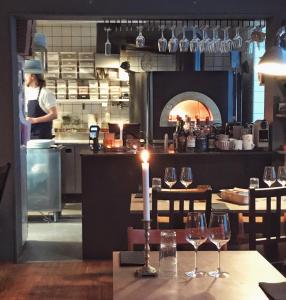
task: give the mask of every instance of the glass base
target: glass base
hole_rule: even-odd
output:
[[[198,271],[192,270],[194,271],[186,272],[185,275],[191,278],[199,278],[204,277],[206,276],[206,272],[202,271]]]
[[[229,277],[229,273],[225,272],[223,272],[216,270],[217,271],[212,271],[208,272],[208,276],[218,278],[225,278]]]

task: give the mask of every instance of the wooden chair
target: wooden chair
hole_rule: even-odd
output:
[[[256,250],[256,246],[259,244],[264,244],[264,245],[272,243],[276,244],[281,241],[286,241],[286,236],[281,236],[281,197],[286,195],[286,187],[276,187],[274,188],[270,188],[250,189],[249,194],[249,250]],[[266,198],[266,209],[262,216],[261,220],[263,237],[257,239],[258,228],[258,224],[256,219],[257,215],[256,206],[256,202],[258,198]],[[271,203],[277,206],[275,211],[271,211]],[[258,231],[261,232],[261,230]]]
[[[8,176],[11,165],[12,164],[8,163],[2,166],[0,166],[0,204],[2,200],[2,198],[4,191]]]
[[[167,222],[168,228],[184,228],[185,226],[184,218],[187,214],[187,212],[194,210],[194,201],[199,200],[205,202],[205,210],[207,222],[209,221],[211,210],[211,205],[212,189],[209,187],[203,189],[199,188],[186,190],[171,190],[152,191],[152,201],[151,224],[151,229],[157,229],[160,222],[160,217],[162,214],[159,215],[158,206],[158,200],[169,201],[169,209],[165,213],[165,223]],[[175,211],[174,206],[175,202],[179,202],[179,210]],[[187,208],[185,211],[185,201],[187,201]]]
[[[134,250],[134,245],[144,245],[145,239],[144,230],[142,229],[135,229],[132,227],[128,227],[127,231],[128,241],[128,248],[129,252]],[[150,232],[150,245],[160,245],[161,234],[161,230],[159,229],[151,229]],[[175,228],[177,245],[181,245],[190,244],[186,241],[185,234],[185,229],[176,229]]]
[[[135,229],[132,227],[128,227],[127,231],[128,241],[128,250],[133,252],[135,244],[136,245],[144,245],[145,241],[145,235],[144,229]],[[184,229],[173,229],[176,233],[176,239],[177,245],[190,245],[186,240],[186,230]],[[161,230],[159,229],[151,229],[150,232],[150,245],[160,245],[161,235]],[[227,245],[222,246],[222,250],[227,250]]]

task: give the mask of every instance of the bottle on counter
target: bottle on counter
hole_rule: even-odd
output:
[[[177,144],[178,146],[177,151],[180,152],[186,152],[186,135],[184,129],[184,122],[182,119],[179,121],[179,125],[177,139],[178,140]]]
[[[173,134],[173,140],[174,150],[175,152],[178,151],[178,135],[180,120],[181,119],[180,116],[177,116],[176,126],[175,130]]]
[[[195,152],[196,144],[196,137],[193,132],[194,131],[190,130],[188,136],[187,135],[186,147],[186,151],[189,152]]]
[[[164,136],[164,152],[168,152],[168,142],[169,140],[168,133],[165,133]]]

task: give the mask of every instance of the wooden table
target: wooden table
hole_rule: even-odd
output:
[[[248,205],[240,205],[224,201],[216,194],[212,194],[212,204],[217,203],[224,203],[229,210],[230,212],[237,213],[241,213],[246,212],[250,209]],[[135,198],[136,194],[131,194],[130,212],[142,212],[143,210],[143,199],[141,198]],[[265,199],[260,199],[256,201],[256,208],[257,212],[264,212],[266,208],[266,203]],[[159,201],[158,206],[158,210],[163,212],[164,211],[168,211],[168,202],[166,201]],[[194,203],[194,209],[198,211],[204,211],[205,209],[205,204],[199,201]],[[281,210],[286,213],[286,198],[283,198],[282,201],[281,206]],[[274,210],[276,209],[275,202],[276,201],[273,201],[272,208]],[[175,210],[178,210],[178,205],[177,203],[177,207],[175,203]],[[149,208],[152,208],[151,204]],[[151,196],[150,198],[150,203],[151,201]],[[187,207],[186,205],[186,209],[187,211]]]
[[[190,251],[186,252],[182,252],[178,251],[178,274],[177,278],[163,278],[159,276],[156,278],[135,278],[134,273],[138,267],[119,267],[119,252],[113,252],[113,294],[114,300],[140,299],[154,299],[158,300],[179,299],[229,299],[233,300],[258,299],[268,299],[258,285],[259,282],[281,282],[286,280],[284,276],[280,273],[266,260],[256,251],[221,251],[221,265],[223,270],[230,273],[229,278],[217,279],[209,277],[190,279],[183,274],[193,269],[194,263],[194,252]],[[214,251],[202,251],[198,253],[198,268],[205,271],[215,270],[217,262],[217,253]],[[158,252],[151,252],[151,262],[158,270]]]

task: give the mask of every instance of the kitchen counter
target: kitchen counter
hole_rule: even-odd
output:
[[[141,164],[139,154],[127,153],[94,153],[89,150],[80,150],[82,167],[82,203],[83,219],[82,223],[83,237],[83,259],[111,259],[112,251],[127,250],[127,227],[132,225],[132,216],[130,216],[130,195],[137,192],[142,183]],[[262,176],[265,165],[280,164],[283,156],[274,152],[246,151],[240,151],[234,152],[228,151],[226,152],[182,153],[151,153],[150,160],[150,182],[153,176],[163,178],[165,167],[171,166],[176,168],[178,177],[182,166],[191,166],[194,174],[194,180],[191,186],[204,185],[211,185],[215,193],[224,188],[231,188],[236,187],[247,188],[251,177],[258,177],[263,184]],[[173,188],[182,188],[179,181]]]
[[[89,144],[89,140],[77,139],[55,139],[55,143],[58,144]]]

